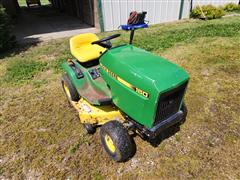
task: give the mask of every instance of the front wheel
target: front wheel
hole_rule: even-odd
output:
[[[114,160],[118,162],[122,162],[126,161],[132,157],[135,153],[136,149],[135,144],[133,140],[128,133],[127,129],[119,122],[117,121],[111,121],[106,123],[101,127],[100,131],[101,141],[104,148],[108,155]]]

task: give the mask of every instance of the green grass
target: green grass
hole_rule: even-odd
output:
[[[47,64],[46,62],[40,62],[32,61],[20,60],[18,61],[11,61],[8,66],[7,69],[6,73],[3,79],[3,81],[9,83],[18,84],[24,82],[26,82],[34,77],[37,73],[42,71],[46,68]]]
[[[220,21],[208,21],[207,23],[203,22],[198,22],[189,24],[185,26],[174,27],[170,29],[164,28],[166,27],[153,26],[152,31],[148,31],[148,29],[140,31],[140,32],[136,33],[135,40],[135,45],[145,49],[149,51],[162,51],[173,46],[178,43],[194,43],[197,39],[207,37],[232,37],[236,35],[236,32],[240,32],[240,27],[238,22],[229,20],[231,22],[224,21],[218,20]]]
[[[20,6],[28,6],[26,4],[26,0],[18,0]],[[44,5],[50,4],[49,3],[49,1],[47,0],[41,0],[41,4]]]
[[[169,48],[175,45],[176,43],[185,42],[190,43],[188,42],[193,42],[197,39],[205,37],[232,37],[236,35],[236,32],[240,31],[240,28],[239,23],[235,22],[237,23],[229,23],[229,25],[225,24],[213,24],[215,23],[204,24],[198,25],[200,26],[186,28],[178,30],[169,30],[165,32],[157,31],[154,33],[149,33],[145,34],[150,38],[146,38],[142,41],[140,41],[136,44],[150,51],[159,50],[163,50],[167,48]]]
[[[240,100],[239,88],[240,80],[240,17],[237,16],[208,21],[189,20],[184,22],[155,25],[147,29],[137,31],[134,44],[170,60],[184,68],[189,73],[191,78],[186,95],[186,102],[189,112],[186,123],[181,127],[181,131],[175,135],[163,141],[158,147],[154,148],[148,143],[136,136],[137,152],[133,159],[125,163],[115,163],[108,158],[101,145],[98,132],[91,136],[86,135],[75,110],[68,103],[60,85],[61,72],[60,63],[71,56],[69,50],[68,39],[62,39],[38,44],[18,54],[12,54],[0,60],[0,152],[0,177],[4,179],[47,179],[51,178],[62,179],[157,179],[239,179],[240,175],[238,170],[240,165],[239,158],[240,138],[239,134],[240,120],[239,104]],[[129,42],[129,33],[121,32],[122,36],[118,39],[113,41],[114,45]],[[102,37],[112,34],[116,32],[98,34]]]

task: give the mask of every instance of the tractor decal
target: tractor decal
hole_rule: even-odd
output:
[[[101,64],[100,65],[104,71],[105,71],[111,76],[122,84],[131,89],[137,93],[147,98],[149,98],[149,93],[146,92],[132,85],[121,78],[112,72],[107,68]]]

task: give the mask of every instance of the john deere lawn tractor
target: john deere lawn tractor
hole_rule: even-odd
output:
[[[99,126],[102,145],[109,156],[114,160],[118,162],[122,162],[131,158],[135,152],[135,144],[131,134],[137,134],[147,140],[151,140],[155,138],[164,130],[173,126],[179,126],[186,120],[187,110],[183,100],[189,79],[189,75],[180,67],[163,58],[132,45],[133,38],[135,30],[149,27],[143,22],[140,23],[130,24],[120,26],[124,30],[131,31],[130,42],[131,43],[113,47],[110,40],[117,38],[121,34],[117,34],[101,39],[94,34],[88,33],[75,36],[70,39],[70,47],[72,55],[77,59],[68,59],[62,66],[65,72],[62,78],[62,85],[65,93],[69,101],[79,113],[80,120],[89,134],[94,133]]]

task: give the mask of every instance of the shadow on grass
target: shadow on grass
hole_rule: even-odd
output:
[[[37,46],[41,41],[37,38],[30,38],[28,43],[20,44],[16,43],[13,48],[10,49],[5,51],[6,52],[0,52],[0,60],[5,58],[8,57],[12,57],[16,55],[21,54],[23,52],[28,50],[29,48]]]
[[[154,139],[150,140],[147,141],[154,147],[158,147],[161,143],[163,141],[166,139],[170,138],[170,137],[175,135],[179,130],[180,132],[180,126],[178,125],[170,127],[169,128],[165,130],[156,137]]]

